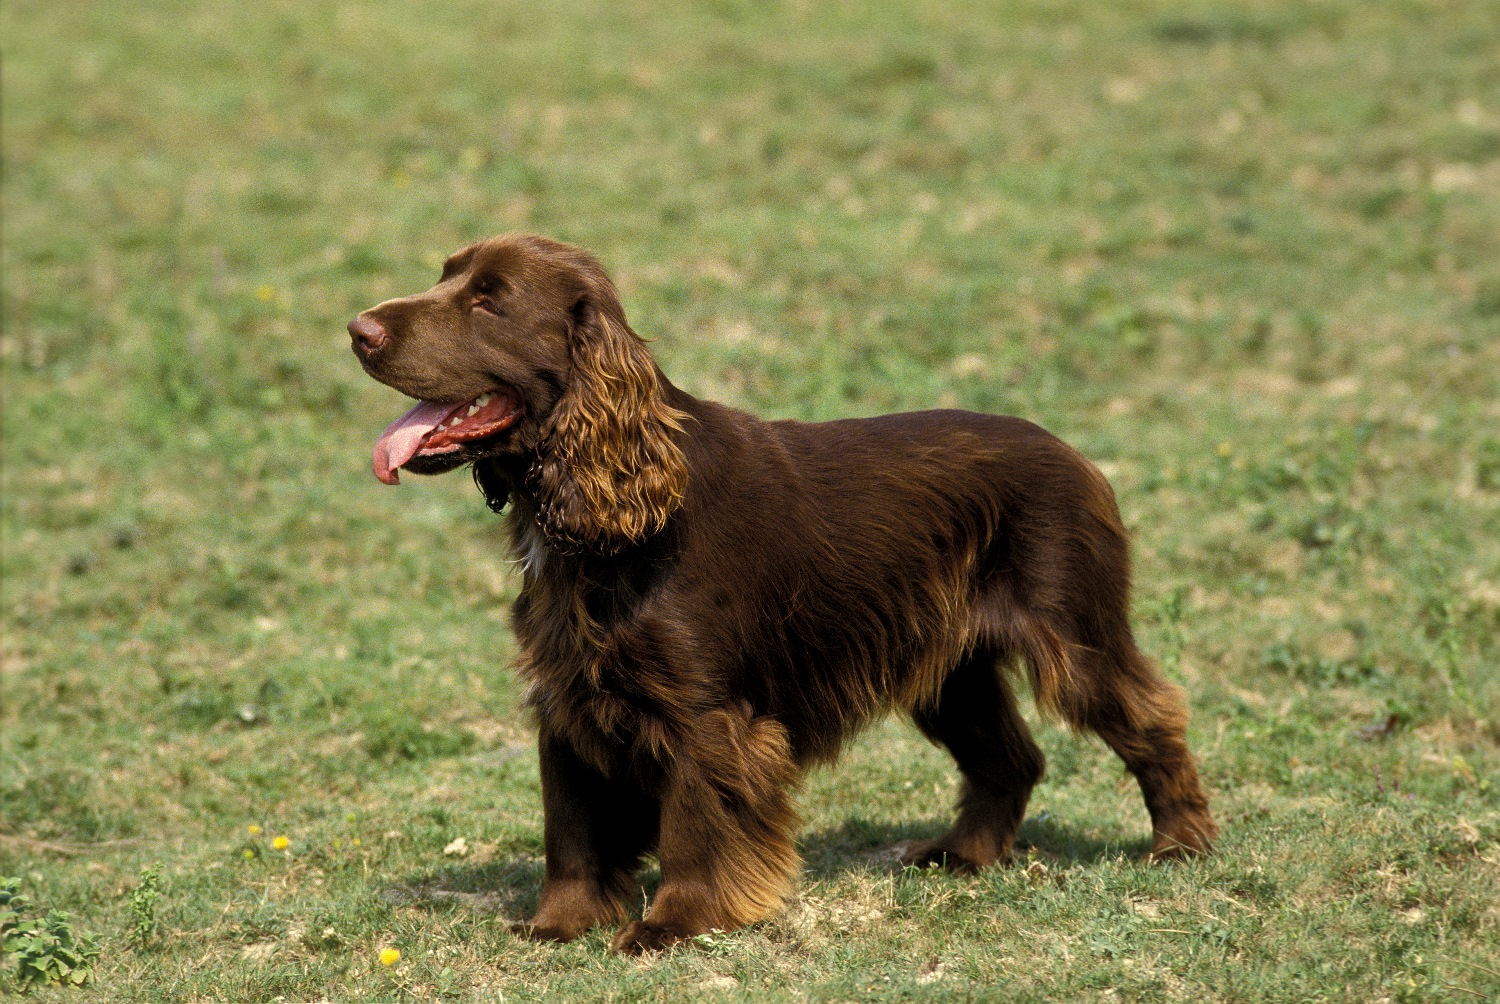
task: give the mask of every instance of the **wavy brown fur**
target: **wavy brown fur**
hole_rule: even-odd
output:
[[[1206,852],[1217,833],[1185,741],[1188,712],[1182,696],[1135,647],[1130,627],[1128,545],[1109,484],[1081,454],[1024,420],[945,410],[827,423],[771,422],[682,393],[663,377],[627,323],[612,285],[586,253],[541,238],[510,235],[459,251],[434,290],[365,312],[390,337],[359,352],[369,373],[414,396],[458,402],[497,384],[516,390],[527,417],[505,433],[453,455],[414,459],[408,469],[433,472],[468,461],[492,506],[508,502],[512,546],[526,569],[513,617],[539,733],[547,875],[529,935],[562,940],[627,917],[642,856],[656,854],[663,880],[645,916],[620,930],[613,947],[628,952],[657,949],[715,928],[734,929],[774,913],[796,874],[791,793],[808,765],[833,759],[851,733],[894,708],[954,755],[965,782],[951,831],[910,849],[904,860],[968,871],[1006,860],[1044,760],[1019,713],[1007,670],[1023,669],[1039,705],[1072,726],[1101,734],[1137,777],[1154,825],[1154,859]]]
[[[599,270],[584,270],[585,293],[572,310],[573,329],[569,341],[572,369],[563,395],[547,416],[535,461],[528,474],[527,489],[538,501],[542,527],[555,544],[610,554],[661,531],[681,501],[687,477],[682,455],[672,436],[681,431],[682,414],[665,404],[659,373],[642,340],[629,328],[612,283]]]

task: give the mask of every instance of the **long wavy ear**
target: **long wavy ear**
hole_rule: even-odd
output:
[[[527,475],[527,487],[538,499],[538,523],[553,545],[567,551],[612,554],[663,529],[683,498],[687,477],[685,458],[673,438],[686,416],[666,404],[660,374],[642,340],[629,328],[614,286],[602,272],[583,275],[583,291],[572,310],[570,336],[571,370],[564,393],[546,420],[537,458]]]

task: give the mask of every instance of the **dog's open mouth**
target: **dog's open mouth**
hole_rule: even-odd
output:
[[[510,426],[520,418],[523,409],[519,398],[513,390],[504,387],[491,390],[460,404],[423,401],[387,427],[374,447],[373,468],[376,477],[385,484],[399,484],[397,470],[415,457],[452,453],[468,443],[494,435]]]

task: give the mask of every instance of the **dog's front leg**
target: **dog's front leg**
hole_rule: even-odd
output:
[[[783,903],[798,863],[792,840],[795,818],[790,797],[798,775],[784,728],[768,717],[756,718],[736,706],[704,714],[681,740],[671,746],[662,789],[658,854],[663,878],[646,916],[625,926],[613,941],[613,950],[628,954],[659,950],[715,929],[730,931],[770,916]]]
[[[545,877],[536,916],[516,928],[518,933],[540,940],[570,941],[596,924],[617,922],[625,913],[635,887],[634,874],[642,858],[655,841],[660,810],[657,803],[624,775],[608,778],[580,758],[567,741],[543,728],[538,741],[544,812]]]

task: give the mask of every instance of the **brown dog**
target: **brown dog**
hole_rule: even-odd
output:
[[[1128,548],[1109,484],[1091,463],[1057,439],[1024,420],[946,410],[823,423],[771,422],[680,392],[659,370],[626,319],[614,286],[587,252],[537,236],[509,235],[472,245],[451,256],[432,290],[368,309],[349,325],[356,353],[369,375],[423,402],[385,430],[374,450],[375,475],[394,485],[399,468],[431,474],[468,464],[492,508],[508,506],[512,546],[525,568],[513,619],[539,730],[547,873],[530,935],[562,940],[625,917],[643,855],[656,854],[663,876],[652,906],[613,940],[616,951],[655,950],[713,929],[735,929],[773,914],[795,875],[793,788],[809,765],[833,760],[849,735],[890,709],[900,709],[954,757],[965,779],[955,824],[946,834],[910,849],[904,861],[969,871],[1006,859],[1045,761],[1020,715],[1005,670],[1023,665],[1040,707],[1103,737],[1136,776],[1153,822],[1153,859],[1207,851],[1217,832],[1185,740],[1188,708],[1135,646],[1128,620]]]

